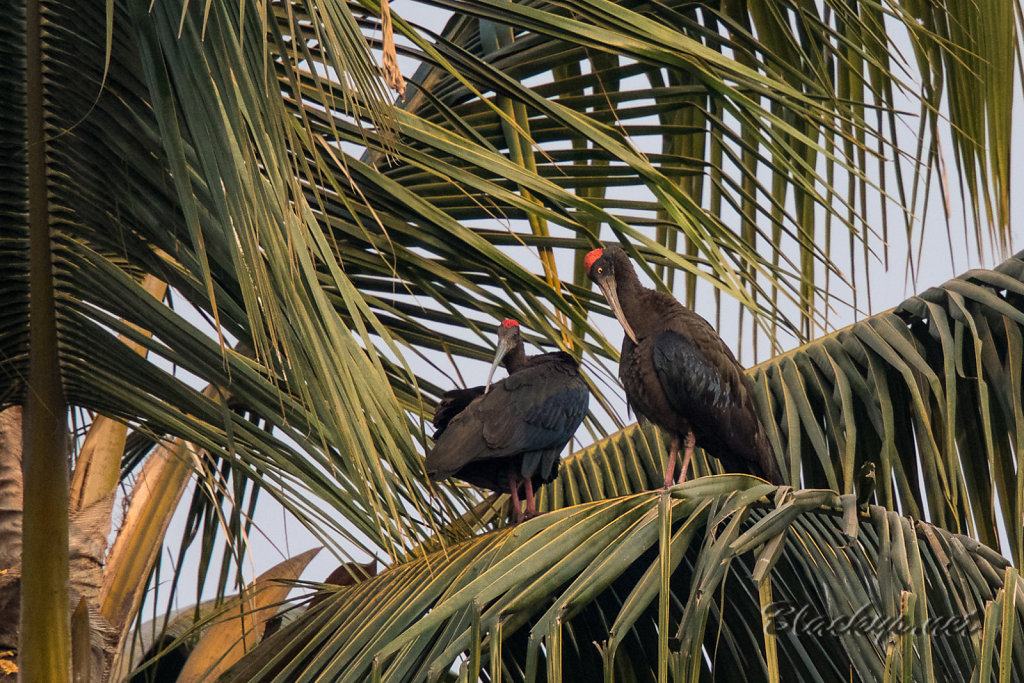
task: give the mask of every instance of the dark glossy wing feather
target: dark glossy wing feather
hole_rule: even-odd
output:
[[[716,364],[689,339],[681,334],[670,330],[659,334],[651,348],[651,361],[662,389],[673,407],[685,414],[694,415],[724,408],[732,400],[732,388]]]
[[[456,389],[445,392],[436,406],[432,421],[435,431],[433,436],[434,440],[438,440],[452,419],[461,412],[475,399],[483,395],[485,390],[485,386],[478,386],[464,389]]]
[[[699,445],[712,455],[722,460],[727,471],[748,471],[777,484],[781,483],[781,476],[753,403],[753,388],[738,362],[713,330],[709,327],[697,329],[698,334],[690,337],[671,330],[661,332],[651,348],[651,361],[665,397],[674,409],[687,417]]]
[[[493,490],[507,490],[508,471],[521,471],[524,460],[532,464],[547,462],[551,471],[540,473],[540,480],[545,481],[554,476],[557,455],[569,440],[585,416],[589,399],[589,391],[570,355],[558,353],[534,357],[509,377],[493,384],[490,391],[474,400],[449,422],[426,461],[427,472],[434,480],[454,476]],[[533,477],[538,473],[531,471],[521,474]]]
[[[621,348],[618,374],[625,390],[627,406],[639,419],[661,424],[663,420],[658,420],[656,402],[650,394],[650,388],[658,382],[653,364],[647,360],[650,356],[650,340],[645,338],[640,345],[635,344],[628,335],[624,335]]]
[[[509,418],[492,420],[485,425],[484,436],[491,449],[503,450],[510,447],[528,451],[551,448],[555,444],[562,446],[570,439],[585,415],[589,399],[589,393],[579,374],[575,363],[570,356],[559,352],[558,356],[552,353],[530,359],[527,367],[504,380],[501,389],[504,393],[502,404]]]

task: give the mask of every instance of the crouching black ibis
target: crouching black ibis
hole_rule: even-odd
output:
[[[684,481],[695,443],[720,461],[726,471],[756,474],[774,484],[782,484],[782,478],[763,426],[754,408],[752,384],[726,344],[706,320],[668,294],[647,288],[641,284],[625,251],[616,245],[588,252],[584,262],[590,278],[598,285],[625,332],[622,345],[619,372],[629,404],[636,413],[667,431],[671,439],[670,455],[665,474],[665,486],[672,485],[675,462],[681,443],[685,448],[679,481]]]
[[[454,477],[483,488],[510,493],[517,522],[524,518],[519,499],[519,486],[525,487],[526,516],[536,515],[534,488],[556,478],[560,453],[581,423],[587,411],[589,390],[580,373],[578,364],[569,354],[559,351],[529,357],[525,355],[519,324],[513,320],[504,320],[498,330],[498,346],[485,386],[447,392],[437,406],[434,417],[436,444],[426,457],[426,470],[432,481]],[[510,376],[492,384],[491,380],[499,363],[508,370]]]

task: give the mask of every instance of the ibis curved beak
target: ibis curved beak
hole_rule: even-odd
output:
[[[637,338],[627,320],[617,297],[617,290],[613,279],[609,278],[596,281],[614,314],[628,336],[634,343],[638,343]]]
[[[507,339],[499,337],[498,344],[495,355],[489,370],[485,386],[485,395],[489,390],[493,376],[497,368],[502,362],[510,349],[510,345]]]

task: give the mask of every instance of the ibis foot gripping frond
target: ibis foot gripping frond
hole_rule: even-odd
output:
[[[689,431],[685,438],[685,446],[684,455],[679,476],[677,483],[681,484],[681,483],[685,482],[687,473],[688,467],[693,455],[695,446],[695,437],[693,432]],[[676,446],[678,449],[678,436],[676,439]]]
[[[674,473],[675,462],[679,448],[679,436],[673,436],[670,445],[669,458],[665,467],[664,478],[664,487],[667,488],[672,486],[675,480]],[[684,475],[685,477],[685,468]]]
[[[536,508],[532,477],[526,477],[524,481],[526,498],[526,506],[525,519],[531,519],[537,516],[538,512]]]
[[[515,473],[510,472],[508,476],[509,478],[509,486],[515,523],[521,523],[524,519],[524,515],[520,503],[519,493],[520,479]]]
[[[664,487],[668,488],[675,484],[681,484],[685,482],[688,468],[694,452],[695,444],[695,437],[692,431],[686,433],[684,454],[678,479],[675,479],[674,472],[675,463],[680,447],[680,439],[678,435],[674,436],[671,440],[669,458],[665,469],[664,480]]]

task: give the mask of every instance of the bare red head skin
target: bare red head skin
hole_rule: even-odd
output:
[[[593,250],[586,254],[584,261],[584,266],[585,270],[589,273],[591,267],[595,261],[603,255],[604,250],[603,248],[599,248]]]

